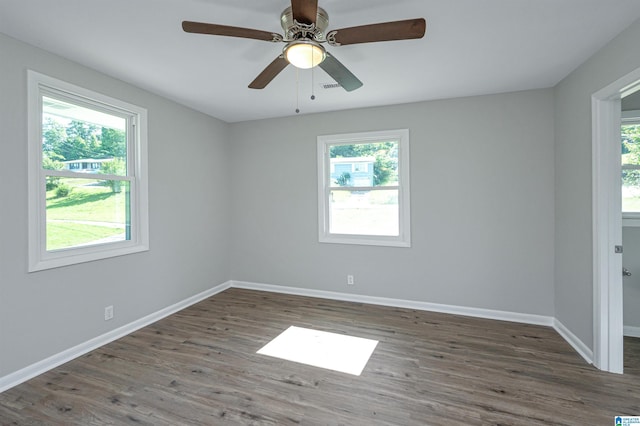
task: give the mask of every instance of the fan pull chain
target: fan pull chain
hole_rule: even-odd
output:
[[[312,59],[311,78],[311,95],[310,99],[313,100],[315,100],[314,87],[314,73],[315,65],[313,61],[313,55],[311,55]]]
[[[311,69],[311,95],[310,99],[313,100],[315,100],[314,87],[314,68]]]
[[[296,69],[296,108],[295,112],[298,113],[300,112],[299,107],[299,71],[297,67]]]

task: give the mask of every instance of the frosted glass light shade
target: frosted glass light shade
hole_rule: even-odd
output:
[[[286,60],[297,68],[307,69],[312,68],[320,64],[326,58],[326,51],[321,45],[314,41],[310,40],[297,40],[287,45],[284,50],[284,55]]]

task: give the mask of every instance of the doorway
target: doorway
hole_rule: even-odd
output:
[[[622,257],[623,265],[623,298],[624,374],[640,375],[640,369],[640,312],[637,308],[640,304],[640,90],[621,99],[622,111],[621,135],[622,149],[622,240],[624,249]]]
[[[620,182],[621,176],[620,143],[621,99],[637,91],[640,87],[640,68],[639,68],[592,95],[592,177],[593,251],[593,298],[594,340],[593,357],[594,365],[601,370],[617,373],[623,373],[624,354],[623,347],[623,297],[622,274],[622,223]]]

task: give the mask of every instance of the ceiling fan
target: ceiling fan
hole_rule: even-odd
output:
[[[284,35],[260,30],[222,25],[189,21],[182,21],[182,27],[185,32],[246,38],[286,44],[282,53],[261,72],[247,87],[254,89],[264,89],[289,63],[299,68],[310,68],[319,66],[347,91],[353,91],[364,84],[321,45],[325,43],[331,46],[338,46],[362,43],[423,38],[427,22],[421,18],[351,27],[330,31],[325,34],[329,21],[327,12],[318,6],[317,0],[291,0],[291,7],[287,7],[281,14],[281,25],[284,31]]]

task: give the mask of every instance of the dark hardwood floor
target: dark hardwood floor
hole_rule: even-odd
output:
[[[257,424],[350,425],[611,425],[615,415],[640,415],[640,344],[637,339],[627,339],[627,375],[603,373],[587,365],[552,328],[418,311],[236,289],[230,289],[0,394],[0,424],[102,425],[109,424],[179,425]],[[292,325],[380,340],[361,376],[353,376],[259,355],[255,351]]]

